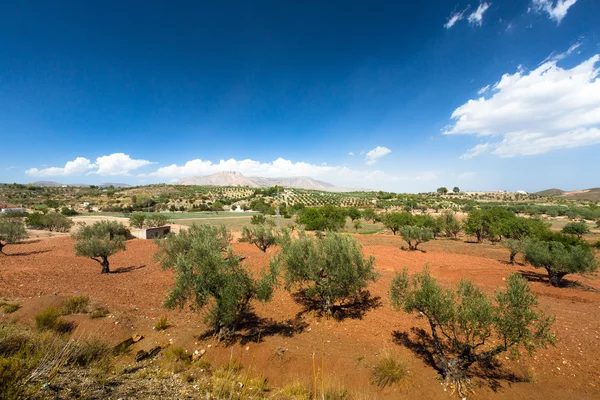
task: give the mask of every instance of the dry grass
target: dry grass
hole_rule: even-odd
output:
[[[154,328],[155,330],[160,331],[168,329],[170,326],[167,317],[161,317],[156,323],[154,326]]]
[[[110,313],[108,309],[108,308],[100,306],[95,308],[92,311],[89,315],[91,319],[94,319],[106,317]]]
[[[61,314],[63,315],[80,314],[84,314],[88,312],[89,301],[90,301],[89,297],[85,295],[74,295],[76,296],[71,296],[66,299],[61,309]]]
[[[10,314],[16,312],[20,307],[21,306],[17,303],[1,302],[0,303],[0,307],[2,307],[3,312],[7,314]]]
[[[73,323],[60,318],[61,314],[56,308],[52,307],[48,307],[35,315],[35,325],[37,330],[41,332],[50,330],[59,333],[68,333],[72,331],[74,327]]]
[[[379,361],[373,368],[372,373],[372,380],[374,384],[381,388],[390,385],[398,383],[408,375],[408,367],[404,362],[400,362],[390,356],[386,356]]]

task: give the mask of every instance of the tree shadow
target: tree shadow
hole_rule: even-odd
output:
[[[147,267],[145,265],[141,265],[139,266],[135,266],[123,267],[116,269],[110,272],[113,274],[125,273],[133,271]]]
[[[514,264],[509,261],[504,260],[498,260],[498,262],[499,262],[506,265],[511,266],[525,266],[525,264],[523,263],[515,262]]]
[[[254,311],[250,309],[242,315],[233,334],[223,339],[226,345],[232,345],[238,342],[243,345],[250,342],[259,343],[263,342],[265,337],[280,335],[286,337],[292,337],[297,334],[301,333],[308,327],[308,323],[302,320],[301,315],[297,315],[295,318],[282,321],[276,321],[270,318],[263,318],[258,316]],[[202,340],[217,337],[217,332],[213,329],[209,329],[201,334],[197,339]]]
[[[433,340],[430,334],[423,329],[414,327],[410,330],[415,338],[411,338],[408,332],[393,331],[393,342],[410,350],[429,366],[433,368],[441,375],[442,371],[436,361],[436,357],[433,352],[434,347]],[[475,363],[468,371],[470,376],[480,378],[477,386],[488,386],[492,391],[496,392],[502,388],[502,380],[510,384],[524,381],[524,379],[513,373],[503,368],[497,359],[489,359],[491,360],[482,361]],[[449,354],[447,347],[444,345],[444,353]]]
[[[334,305],[331,317],[338,321],[341,321],[347,318],[354,319],[362,319],[369,310],[378,308],[382,306],[381,298],[379,296],[373,297],[368,290],[363,290],[356,296],[352,298],[350,302],[346,302],[338,305]],[[292,296],[295,302],[301,305],[303,309],[298,316],[300,316],[308,312],[314,312],[319,317],[326,315],[319,300],[307,296],[305,289],[292,294]]]
[[[547,285],[551,285],[547,274],[530,271],[520,270],[519,274],[531,282],[536,282],[543,283]],[[579,282],[570,280],[563,278],[559,286],[561,288],[569,288],[580,289],[586,291],[598,293],[600,290],[588,285],[583,284]]]
[[[10,254],[6,254],[6,255],[11,257],[28,256],[32,255],[46,253],[51,251],[47,249],[45,250],[40,250],[25,252],[14,253]]]

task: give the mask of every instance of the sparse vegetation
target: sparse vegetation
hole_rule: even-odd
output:
[[[5,314],[10,314],[16,312],[20,307],[19,303],[14,302],[10,302],[0,301],[0,306]]]
[[[48,307],[35,315],[35,325],[37,330],[41,332],[50,330],[59,333],[67,333],[71,331],[74,327],[72,323],[60,318],[61,314],[56,308],[52,307]]]
[[[419,313],[425,317],[429,324],[436,358],[436,365],[440,370],[447,386],[453,387],[462,398],[466,397],[470,389],[470,381],[467,371],[472,364],[491,360],[501,353],[510,350],[517,351],[520,347],[530,352],[537,348],[553,344],[555,339],[551,331],[554,320],[534,308],[538,305],[537,298],[531,291],[524,277],[514,274],[508,278],[506,290],[497,292],[494,301],[469,281],[462,280],[455,290],[443,289],[430,274],[427,268],[410,278],[406,268],[392,280],[390,293],[392,304],[408,313]]]
[[[408,375],[408,368],[406,363],[397,361],[396,359],[390,356],[386,356],[378,361],[373,368],[372,373],[372,380],[375,385],[382,388],[399,382]]]
[[[93,309],[91,313],[89,315],[90,319],[96,319],[106,317],[110,313],[108,309],[108,308],[101,306]]]
[[[89,301],[89,297],[85,295],[74,295],[76,296],[71,296],[65,300],[60,311],[62,315],[80,314],[84,314],[88,312]]]
[[[156,323],[154,326],[154,329],[158,331],[160,331],[168,329],[170,326],[167,317],[161,317]]]

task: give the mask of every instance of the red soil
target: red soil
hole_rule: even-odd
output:
[[[247,367],[254,355],[253,373],[263,374],[273,386],[282,386],[299,379],[311,387],[313,376],[313,353],[318,367],[324,359],[326,384],[342,384],[354,395],[378,399],[450,398],[443,390],[437,372],[414,352],[398,342],[394,334],[406,332],[415,340],[411,327],[428,328],[424,320],[391,309],[387,293],[392,277],[405,266],[412,272],[420,271],[426,264],[443,285],[451,285],[463,278],[472,279],[478,286],[491,293],[502,285],[511,272],[523,272],[529,274],[533,291],[540,296],[540,305],[556,316],[557,346],[514,360],[500,356],[501,366],[494,376],[478,374],[474,379],[476,387],[473,399],[600,399],[600,375],[598,371],[600,336],[600,281],[597,276],[567,276],[575,282],[570,288],[553,288],[540,279],[540,271],[527,266],[507,265],[508,251],[498,246],[465,243],[461,241],[439,240],[422,245],[426,253],[402,251],[402,239],[389,235],[360,236],[366,255],[374,255],[381,278],[368,289],[374,298],[379,297],[380,306],[370,309],[360,318],[347,318],[340,322],[333,319],[319,318],[310,312],[302,313],[302,309],[285,290],[278,289],[271,304],[255,304],[254,312],[262,319],[261,343],[256,343],[257,336],[245,331],[246,336],[230,346],[197,336],[206,330],[202,315],[186,310],[167,311],[161,306],[173,282],[172,272],[161,270],[153,257],[156,247],[153,242],[135,239],[127,242],[127,250],[111,257],[111,268],[117,273],[102,275],[98,264],[92,260],[74,257],[71,238],[67,237],[40,239],[24,244],[5,246],[6,256],[0,255],[0,297],[20,301],[21,309],[5,318],[15,318],[25,323],[32,323],[33,315],[48,305],[59,305],[64,297],[77,293],[88,294],[95,304],[107,306],[112,314],[107,318],[91,320],[86,316],[69,316],[78,324],[74,336],[101,336],[114,344],[137,332],[146,338],[136,344],[134,350],[151,348],[157,343],[174,343],[190,350],[207,349],[206,357],[213,363],[223,362],[233,355]],[[369,383],[371,367],[386,353],[406,361],[411,374],[405,385],[381,390]],[[235,244],[235,250],[247,257],[246,261],[254,271],[266,266],[274,248],[264,254],[252,245]],[[173,327],[161,332],[152,331],[153,324],[162,316],[166,316]],[[535,383],[527,383],[519,380],[528,369],[534,372]],[[125,361],[134,364],[132,355]]]

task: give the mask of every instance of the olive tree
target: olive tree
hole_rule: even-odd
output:
[[[562,230],[562,233],[568,234],[575,235],[579,238],[580,238],[585,234],[590,232],[590,230],[588,226],[585,222],[570,222],[565,225]]]
[[[552,286],[560,287],[563,279],[565,275],[575,273],[580,274],[592,272],[598,270],[598,263],[589,247],[583,244],[573,245],[566,245],[557,241],[551,241],[531,240],[526,245],[524,251],[525,257],[528,262],[536,268],[543,268],[547,271],[549,280]]]
[[[391,230],[394,235],[399,231],[401,227],[408,225],[413,225],[415,222],[414,217],[411,213],[407,212],[392,212],[384,214],[382,220],[386,228]]]
[[[146,214],[144,213],[134,213],[136,214],[132,214],[129,218],[129,225],[134,228],[138,228],[140,229],[144,227],[145,222],[146,218]]]
[[[271,246],[276,244],[278,240],[278,236],[271,226],[267,226],[260,224],[262,225],[257,225],[250,228],[245,225],[242,230],[242,235],[239,241],[242,242],[253,244],[262,251],[265,252]]]
[[[510,251],[510,264],[515,264],[515,258],[518,254],[523,252],[526,244],[526,239],[506,239],[501,242],[501,244]]]
[[[115,221],[100,221],[90,225],[83,226],[71,236],[76,240],[74,247],[76,256],[88,257],[100,264],[102,268],[100,273],[110,273],[109,259],[107,258],[118,252],[126,249],[125,242],[129,234],[128,229],[122,224]]]
[[[331,316],[336,303],[358,296],[362,290],[366,288],[369,281],[375,281],[377,276],[374,270],[374,257],[364,258],[361,246],[358,241],[349,235],[330,232],[320,238],[307,235],[304,231],[300,231],[297,238],[287,237],[282,243],[282,249],[276,258],[283,266],[286,289],[291,290],[295,288],[304,289],[307,296],[319,302],[324,313]]]
[[[430,228],[420,227],[407,225],[400,228],[400,233],[403,239],[407,242],[409,246],[409,250],[417,250],[418,245],[424,242],[429,241],[433,239],[433,232]]]
[[[24,239],[28,236],[24,226],[22,218],[12,217],[8,215],[2,215],[0,218],[0,253],[4,254],[2,249],[8,244],[13,244],[18,242]]]
[[[156,213],[152,213],[152,214],[146,216],[144,225],[148,227],[160,227],[165,225],[169,222],[169,218],[167,216],[160,214]]]
[[[527,284],[526,279],[516,274],[511,275],[507,280],[506,290],[499,290],[492,299],[470,281],[462,280],[454,290],[442,288],[430,274],[427,266],[422,272],[409,277],[406,268],[392,280],[390,294],[392,305],[409,313],[418,313],[426,318],[431,332],[436,365],[441,372],[445,387],[451,386],[461,397],[465,398],[471,386],[467,371],[474,363],[488,361],[505,351],[524,349],[531,352],[538,347],[544,347],[555,342],[551,329],[554,319],[537,310],[538,299],[531,291]]]
[[[232,252],[231,244],[232,236],[223,225],[219,228],[208,224],[194,225],[190,229],[168,237],[160,242],[157,257],[163,269],[172,269],[175,273],[175,285],[168,295],[164,305],[168,308],[183,307],[186,303],[191,302],[194,310],[199,310],[208,305],[206,320],[211,326],[219,339],[228,337],[234,334],[242,317],[247,310],[251,300],[255,299],[265,302],[270,301],[277,279],[277,271],[275,263],[270,263],[268,271],[264,271],[259,277],[254,278],[242,264],[240,257]]]

